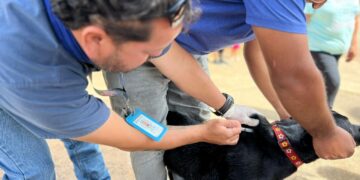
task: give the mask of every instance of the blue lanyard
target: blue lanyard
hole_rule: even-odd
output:
[[[49,19],[49,21],[58,40],[67,51],[80,62],[88,64],[93,65],[93,64],[89,58],[84,52],[78,43],[69,29],[67,29],[60,19],[52,12],[52,9],[51,4],[49,0],[43,0],[46,12]]]

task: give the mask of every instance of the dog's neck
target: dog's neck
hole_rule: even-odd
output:
[[[278,125],[283,131],[286,135],[291,144],[291,145],[301,159],[304,163],[309,163],[318,159],[318,157],[315,152],[314,147],[313,149],[312,139],[309,133],[308,133],[297,123],[296,123],[289,126],[283,126],[280,124]]]
[[[310,163],[318,158],[314,150],[312,143],[312,139],[310,135],[294,120],[284,120],[276,123],[278,127],[282,129],[294,150],[304,163]],[[277,140],[273,131],[271,127],[272,125],[265,119],[260,119],[260,123],[255,129],[255,130],[261,139],[263,143],[270,143],[265,146],[276,148],[278,149],[278,153],[283,155],[289,161],[281,148],[278,144]]]
[[[289,140],[284,132],[278,126],[275,122],[273,125],[272,123],[272,129],[277,140],[279,146],[284,153],[288,158],[292,164],[296,167],[302,166],[303,162],[300,157],[299,157],[289,141]]]

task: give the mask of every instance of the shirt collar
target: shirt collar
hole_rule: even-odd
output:
[[[43,0],[45,7],[46,12],[50,23],[58,40],[67,51],[80,62],[92,65],[94,65],[89,58],[85,53],[78,43],[73,35],[69,29],[65,27],[65,26],[59,18],[53,13],[50,1],[48,0]]]

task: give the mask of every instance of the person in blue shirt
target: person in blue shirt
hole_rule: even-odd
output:
[[[340,74],[338,68],[338,61],[343,54],[347,53],[345,59],[349,62],[354,59],[357,52],[357,41],[358,35],[359,15],[360,9],[358,0],[345,0],[341,1],[333,0],[329,0],[322,8],[315,10],[306,5],[305,11],[308,22],[307,30],[308,28],[309,48],[313,58],[317,66],[322,73],[324,77],[326,88],[328,104],[332,109],[340,84]]]
[[[180,127],[169,127],[161,141],[154,141],[129,125],[124,119],[111,110],[99,99],[88,94],[86,90],[88,83],[87,76],[94,70],[101,69],[117,72],[126,72],[139,66],[152,57],[156,57],[166,53],[169,45],[180,32],[183,26],[183,20],[191,16],[190,2],[183,0],[133,0],[129,1],[115,0],[84,1],[80,0],[42,0],[27,2],[19,0],[1,0],[0,5],[0,153],[0,168],[5,172],[4,179],[55,179],[54,167],[45,139],[50,138],[75,140],[107,145],[128,151],[158,149],[168,149],[196,142],[205,142],[230,145],[238,142],[240,130],[240,122],[233,120],[215,119],[199,125]],[[86,179],[101,179],[101,176],[90,176]],[[69,144],[69,149],[73,150],[74,144]]]
[[[229,97],[220,93],[212,93],[212,99],[207,98],[211,92],[219,92],[215,85],[208,81],[208,76],[201,70],[200,65],[206,70],[206,54],[213,52],[233,44],[247,42],[244,47],[256,52],[263,52],[269,72],[274,91],[287,111],[312,135],[314,148],[318,156],[325,159],[333,159],[349,157],[353,154],[355,145],[352,137],[346,131],[337,127],[326,103],[325,89],[321,75],[313,62],[308,49],[306,33],[306,22],[303,10],[305,6],[305,0],[289,0],[285,1],[267,0],[200,0],[198,5],[202,13],[195,23],[185,28],[185,32],[178,37],[167,54],[159,58],[153,59],[139,68],[129,72],[120,74],[105,73],[109,88],[119,88],[124,87],[129,91],[130,103],[140,107],[146,112],[165,124],[167,111],[175,111],[191,119],[202,121],[210,116],[208,105],[214,108],[217,115],[229,118],[247,121],[248,115],[255,111],[250,108],[236,104],[228,108],[224,108]],[[166,179],[166,171],[162,162],[162,152],[137,152],[131,153],[132,163],[136,178],[140,180],[159,179]],[[112,97],[112,105],[116,112],[121,112],[121,102]],[[325,1],[323,0],[313,0],[312,7],[319,8]],[[197,98],[198,102],[191,97]],[[256,37],[257,41],[252,41]]]

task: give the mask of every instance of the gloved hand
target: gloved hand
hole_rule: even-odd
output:
[[[235,104],[230,107],[230,108],[223,116],[224,118],[229,119],[239,120],[241,124],[243,124],[254,127],[255,125],[256,127],[259,123],[259,120],[250,118],[251,114],[252,115],[256,114],[263,115],[257,111],[256,110],[249,107]],[[244,131],[250,130],[245,128]]]

